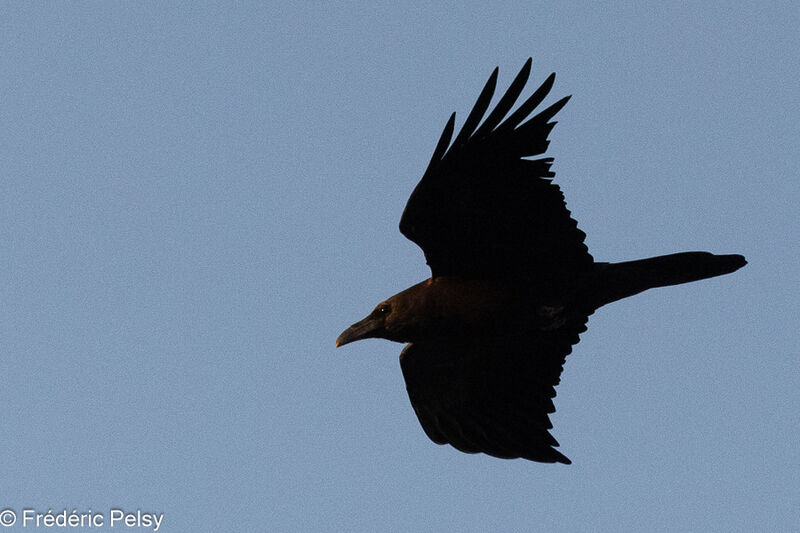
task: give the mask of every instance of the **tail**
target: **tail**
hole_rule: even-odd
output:
[[[606,304],[653,288],[681,284],[731,273],[748,264],[743,256],[734,254],[728,255],[715,255],[708,252],[685,252],[639,260],[617,263],[596,263],[597,280],[593,288],[593,299],[596,304],[595,309]]]

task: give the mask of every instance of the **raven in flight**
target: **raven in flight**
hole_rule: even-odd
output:
[[[433,276],[379,303],[369,316],[347,328],[336,340],[336,347],[371,336],[408,344],[399,357],[410,400],[425,433],[437,444],[450,444],[462,452],[569,465],[570,460],[554,448],[559,445],[550,433],[555,393],[565,359],[586,329],[587,318],[602,305],[654,288],[685,283],[730,273],[747,264],[742,255],[716,255],[706,252],[687,252],[621,263],[595,262],[584,243],[584,234],[571,217],[559,187],[552,183],[551,158],[529,159],[545,152],[554,115],[568,102],[567,96],[528,119],[550,90],[556,77],[552,73],[528,99],[509,115],[530,74],[531,58],[481,124],[495,89],[499,69],[495,69],[453,142],[455,113],[449,118],[424,175],[411,195],[400,221],[400,232],[421,247]]]

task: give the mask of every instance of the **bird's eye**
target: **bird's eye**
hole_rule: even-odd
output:
[[[378,306],[377,311],[381,314],[387,314],[390,312],[390,308],[389,304],[382,304]]]

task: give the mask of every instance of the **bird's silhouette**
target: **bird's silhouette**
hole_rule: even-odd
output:
[[[584,243],[584,234],[571,217],[559,187],[553,183],[552,158],[529,159],[545,153],[554,115],[567,103],[567,96],[529,118],[553,86],[554,74],[511,113],[531,73],[530,58],[485,120],[499,72],[495,69],[453,142],[455,113],[449,118],[427,169],[408,202],[400,222],[400,231],[423,249],[432,277],[378,304],[370,315],[345,330],[336,341],[337,346],[374,336],[408,344],[399,357],[411,403],[426,434],[437,444],[448,444],[466,453],[482,452],[499,458],[525,458],[533,461],[570,463],[551,436],[549,414],[554,411],[553,399],[565,359],[585,328],[589,316],[602,305],[657,287],[679,284],[730,273],[747,264],[742,255],[716,255],[706,252],[687,252],[621,263],[595,262]]]

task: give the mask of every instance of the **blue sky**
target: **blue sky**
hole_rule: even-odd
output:
[[[800,524],[800,375],[798,371],[800,140],[800,11],[793,2],[563,3],[296,3],[38,3],[5,3],[0,21],[0,399],[2,410],[0,508],[109,513],[110,508],[165,513],[160,531],[796,531]],[[599,310],[566,364],[556,402],[554,435],[574,465],[549,465],[465,455],[427,440],[408,401],[397,360],[401,345],[370,339],[334,351],[334,338],[382,299],[429,276],[421,251],[397,232],[399,217],[452,110],[463,120],[492,69],[499,64],[502,91],[529,56],[533,57],[532,84],[558,72],[551,99],[573,94],[550,138],[557,180],[596,260],[624,260],[687,250],[745,254],[751,264],[733,275],[643,294]]]

